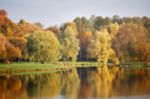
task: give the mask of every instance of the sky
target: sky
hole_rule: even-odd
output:
[[[141,16],[146,16],[150,17],[150,0],[0,0],[0,9],[3,9],[7,11],[8,15],[8,17],[17,23],[20,19],[24,19],[27,21],[32,22],[30,23],[38,22],[42,23],[45,27],[52,25],[59,25],[63,23],[68,21],[72,21],[75,18],[84,16],[88,18],[92,15],[99,16],[107,17],[105,16],[111,17],[114,15],[118,15],[121,17],[129,17],[138,16],[143,17]]]

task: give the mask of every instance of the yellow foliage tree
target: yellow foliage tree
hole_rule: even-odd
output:
[[[101,29],[101,31],[96,31],[95,35],[93,36],[92,37],[89,41],[88,50],[88,54],[90,58],[96,58],[98,62],[99,62],[105,65],[108,63],[108,60],[112,60],[114,63],[115,64],[119,64],[119,61],[115,54],[115,52],[112,48],[112,39],[113,39],[115,35],[118,30],[118,25],[116,24],[111,24],[110,27],[111,34],[110,32],[109,34],[106,28]]]
[[[69,61],[76,61],[77,57],[78,54],[80,49],[79,44],[79,40],[76,38],[77,32],[75,28],[76,27],[73,27],[69,25],[65,28],[64,33],[63,31],[61,37],[62,51],[62,56],[63,60],[67,61],[71,60]]]

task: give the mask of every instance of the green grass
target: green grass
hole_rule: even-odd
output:
[[[59,68],[60,66],[52,64],[47,64],[33,63],[13,63],[11,64],[0,64],[0,68],[9,69],[9,68],[14,69],[33,69],[46,68]]]
[[[123,62],[119,64],[123,65],[146,65],[148,63],[144,62]]]
[[[73,68],[82,67],[91,67],[98,66],[97,63],[98,62],[60,62],[56,64],[46,63],[43,64],[35,62],[32,62],[28,63],[18,63],[4,64],[0,64],[0,75],[5,75],[9,74],[10,75],[25,74],[34,74],[47,73],[61,71],[68,70]]]
[[[29,63],[18,63],[4,64],[0,64],[0,75],[4,75],[8,74],[12,75],[23,74],[34,74],[47,73],[60,71],[64,70],[68,70],[73,68],[86,67],[99,67],[98,62],[60,62],[56,64],[46,63],[43,64],[35,62],[31,62]],[[120,65],[122,68],[137,69],[142,68],[146,69],[148,67],[149,69],[149,66],[145,64],[147,63],[141,62],[126,62],[128,63],[123,63]],[[128,67],[125,66],[129,65],[128,66]],[[113,65],[112,63],[111,65]]]
[[[3,74],[10,74],[25,73],[29,73],[42,72],[40,73],[45,72],[50,71],[48,72],[55,70],[60,69],[63,67],[55,64],[47,64],[33,63],[13,63],[11,64],[0,64],[0,75]]]

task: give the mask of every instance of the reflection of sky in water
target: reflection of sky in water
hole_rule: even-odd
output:
[[[17,76],[9,77],[11,78],[5,77],[0,77],[0,99],[17,99],[15,98],[22,99],[50,99],[48,98],[57,99],[65,99],[67,98],[72,99],[76,99],[83,98],[81,99],[94,98],[104,98],[111,97],[111,99],[125,99],[123,98],[132,99],[149,99],[150,95],[150,71],[148,70],[126,70],[115,68],[109,69],[106,67],[102,68],[94,69],[81,69],[64,72],[55,73],[39,75]]]

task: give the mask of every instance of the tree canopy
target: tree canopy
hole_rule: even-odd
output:
[[[53,32],[49,31],[36,31],[30,35],[27,39],[28,40],[27,45],[28,52],[31,60],[35,60],[44,62],[45,61],[55,62],[59,60],[61,55],[60,54],[61,46],[58,40],[54,34]]]
[[[119,62],[130,61],[146,62],[150,61],[150,18],[145,16],[141,18],[142,17],[119,17],[118,15],[114,15],[112,18],[108,17],[96,16],[92,15],[90,18],[82,17],[77,17],[73,20],[69,22],[66,22],[61,25],[49,26],[46,28],[39,22],[32,23],[28,22],[24,19],[20,19],[18,23],[13,22],[12,20],[8,18],[6,10],[0,10],[0,62],[8,63],[13,61],[17,62],[18,61],[34,61],[49,62],[66,61],[97,61],[106,64],[109,62],[113,62],[118,65]]]

